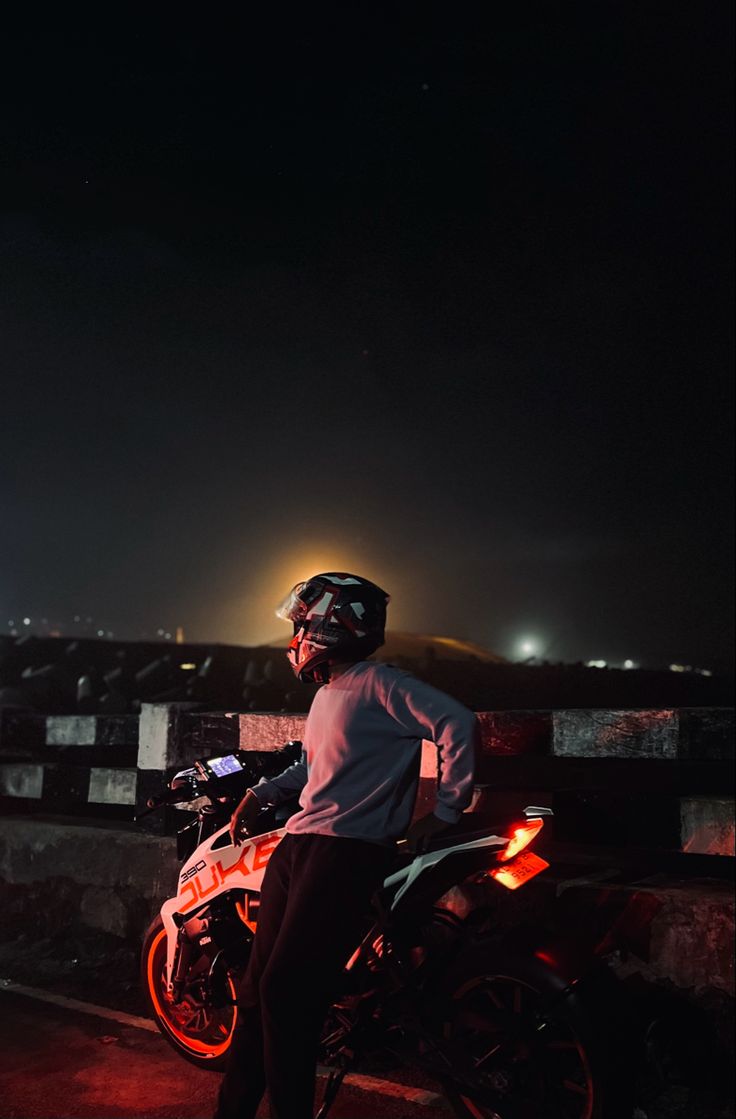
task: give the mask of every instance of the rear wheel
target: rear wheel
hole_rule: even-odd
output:
[[[535,960],[486,961],[479,967],[479,961],[466,960],[451,977],[443,1026],[444,1036],[458,1045],[470,1061],[470,1076],[479,1078],[477,1092],[445,1084],[446,1093],[456,1115],[464,1119],[593,1119],[627,1119],[632,1110],[629,1089],[615,1069],[617,1054],[611,1052],[611,1022],[616,1016],[606,1017],[607,1007],[600,1006],[601,1028],[598,1032],[587,1014],[573,997],[558,998],[565,982],[548,972]]]
[[[192,965],[182,1001],[174,1003],[167,989],[165,979],[166,947],[166,934],[162,921],[158,918],[147,931],[141,957],[141,980],[152,1015],[164,1037],[181,1056],[199,1067],[219,1071],[224,1069],[237,1017],[237,1009],[235,1005],[213,1006],[208,976],[210,963],[204,955]],[[236,994],[234,980],[228,974],[225,985],[227,998],[234,1002]]]

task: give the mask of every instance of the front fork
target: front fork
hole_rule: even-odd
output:
[[[193,950],[193,945],[186,933],[183,924],[178,930],[177,941],[172,969],[172,976],[170,986],[172,1000],[176,1005],[182,1001]]]
[[[190,979],[190,969],[196,946],[201,953],[202,945],[196,945],[187,933],[186,928],[182,923],[178,930],[176,947],[172,967],[172,977],[167,989],[173,1004],[177,1005],[182,1002],[187,985]],[[212,959],[205,979],[205,996],[215,1008],[236,1004],[227,991],[228,968],[224,950],[220,948]],[[200,931],[208,932],[205,923]]]

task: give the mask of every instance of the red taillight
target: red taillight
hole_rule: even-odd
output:
[[[509,841],[507,846],[499,857],[500,861],[504,862],[514,858],[517,854],[528,846],[536,836],[543,826],[543,819],[539,818],[533,818],[523,825],[515,828]]]

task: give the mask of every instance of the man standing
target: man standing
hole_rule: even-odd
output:
[[[395,841],[406,835],[412,850],[421,850],[433,836],[457,821],[473,795],[475,715],[450,697],[398,669],[365,660],[383,643],[388,595],[372,582],[352,574],[320,574],[295,586],[277,613],[295,627],[287,654],[297,678],[321,684],[306,721],[303,759],[272,780],[264,779],[247,792],[231,819],[230,831],[236,845],[251,832],[260,809],[299,796],[300,809],[287,821],[285,836],[270,859],[263,882],[255,940],[238,999],[238,1020],[214,1119],[253,1119],[267,1088],[274,1119],[312,1119],[320,1031],[340,972],[360,935],[370,897],[391,871]],[[436,808],[409,827],[418,785],[422,739],[430,739],[438,746],[441,774]]]

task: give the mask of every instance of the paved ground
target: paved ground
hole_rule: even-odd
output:
[[[204,1119],[211,1114],[218,1082],[217,1074],[202,1072],[180,1059],[156,1032],[132,1026],[22,996],[0,981],[0,1116],[4,1119]],[[0,976],[67,998],[76,998],[131,1015],[145,1014],[136,976],[134,953],[97,937],[67,943],[60,936],[52,942],[18,942],[0,945]],[[676,1068],[670,1083],[637,1119],[734,1119],[732,1089],[707,1082],[687,1087]],[[434,1104],[419,1103],[386,1093],[403,1089],[364,1090],[345,1084],[331,1115],[338,1119],[449,1119],[449,1111]],[[385,1078],[401,1079],[390,1072]]]
[[[212,1114],[219,1078],[216,1074],[201,1071],[179,1059],[160,1036],[147,1031],[45,1003],[6,990],[0,993],[0,1113],[4,1119],[204,1119]],[[332,1113],[338,1119],[448,1119],[448,1111],[345,1085]],[[258,1116],[266,1119],[268,1112],[264,1106]]]

